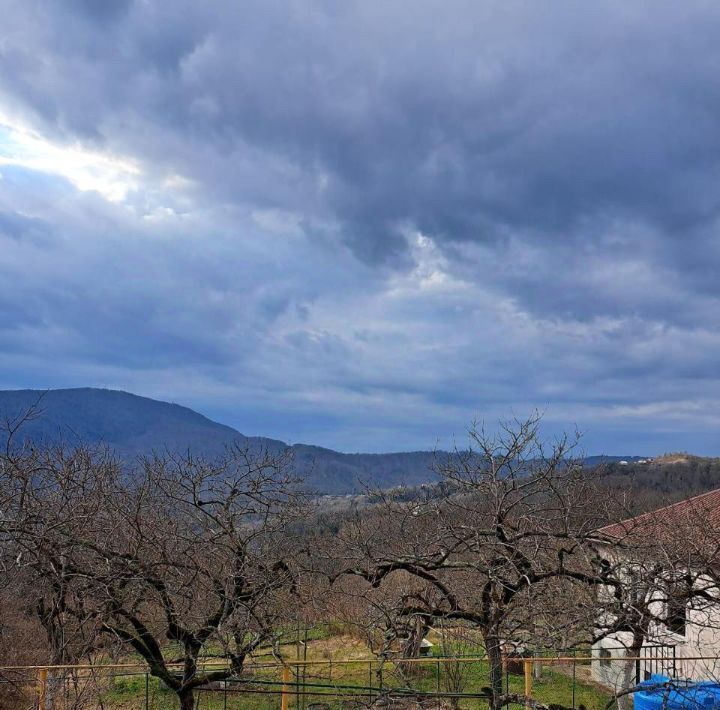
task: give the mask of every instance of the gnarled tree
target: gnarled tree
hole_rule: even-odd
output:
[[[412,631],[404,637],[404,652],[412,653],[426,630],[440,620],[464,622],[480,631],[490,667],[491,708],[503,705],[501,642],[520,637],[530,642],[534,631],[525,612],[528,599],[538,598],[559,585],[593,585],[599,583],[603,573],[586,542],[606,518],[595,483],[572,457],[574,440],[563,438],[545,446],[538,433],[539,415],[526,420],[503,424],[493,437],[475,426],[470,431],[471,446],[437,463],[442,485],[411,500],[398,500],[389,494],[381,497],[381,504],[344,525],[337,537],[327,543],[326,556],[338,558],[334,581],[350,577],[363,581],[368,599],[377,601],[384,590],[394,590],[392,604],[385,607],[399,627]]]
[[[195,690],[202,685],[241,674],[245,659],[261,645],[276,641],[296,581],[292,565],[292,525],[305,514],[305,498],[299,493],[288,456],[257,455],[236,447],[220,461],[210,462],[192,457],[163,456],[145,460],[137,470],[127,473],[115,461],[54,451],[45,453],[43,466],[35,466],[29,478],[20,467],[15,475],[23,477],[23,497],[15,506],[11,533],[18,550],[17,564],[36,573],[37,582],[77,625],[131,649],[141,655],[150,672],[176,693],[181,708],[192,708]],[[206,668],[202,662],[212,657],[226,660],[221,667]]]

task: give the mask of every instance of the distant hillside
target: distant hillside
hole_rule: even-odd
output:
[[[644,463],[628,459],[625,465],[617,461],[607,462],[602,468],[608,484],[617,487],[623,487],[631,492],[628,502],[628,512],[635,514],[654,509],[720,487],[720,458],[700,457],[684,453],[673,453],[656,457]]]
[[[116,390],[82,388],[44,391],[34,390],[0,391],[0,418],[16,416],[40,401],[41,416],[27,423],[23,430],[24,436],[35,441],[56,441],[61,437],[70,443],[107,444],[125,461],[156,451],[191,452],[213,458],[221,453],[226,445],[235,442],[254,449],[265,448],[278,452],[288,449],[288,444],[278,440],[260,437],[247,437],[233,428],[213,421],[189,408]],[[433,453],[428,451],[379,454],[347,454],[311,445],[300,444],[292,446],[298,473],[304,477],[309,487],[326,494],[343,494],[358,491],[363,483],[391,488],[401,484],[412,486],[434,481],[437,477],[432,473]],[[630,466],[619,467],[617,463],[621,457],[595,456],[585,460],[592,467],[602,464],[615,466],[620,474],[627,476],[639,457],[624,457]]]
[[[155,451],[187,451],[212,457],[221,453],[226,445],[235,442],[254,448],[267,448],[273,451],[281,451],[288,448],[284,442],[262,437],[247,437],[231,427],[217,423],[186,407],[114,390],[84,388],[46,391],[32,390],[0,391],[0,418],[13,417],[25,411],[40,400],[41,416],[23,426],[23,436],[34,441],[56,441],[61,437],[70,443],[79,442],[106,444],[127,460]],[[299,444],[292,447],[298,472],[305,477],[308,486],[325,493],[341,494],[356,491],[365,483],[390,487],[401,484],[415,485],[435,479],[431,471],[432,452],[377,454],[345,454],[318,447]]]
[[[0,391],[0,416],[17,415],[38,402],[42,415],[27,423],[23,429],[24,435],[35,440],[57,440],[60,436],[70,442],[106,443],[124,457],[146,453],[154,449],[195,450],[213,454],[222,451],[224,444],[236,440],[245,441],[246,437],[230,427],[215,422],[188,408],[135,395],[121,391],[84,388],[77,389],[52,390],[45,393],[35,390]]]

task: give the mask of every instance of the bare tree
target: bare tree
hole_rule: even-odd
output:
[[[4,612],[13,607],[15,614],[8,619],[8,628],[22,634],[23,654],[13,653],[12,646],[21,641],[9,633],[4,637],[3,654],[14,657],[14,664],[76,664],[96,648],[98,635],[94,624],[78,616],[79,606],[71,603],[76,590],[68,581],[62,558],[44,560],[25,533],[29,532],[28,521],[38,530],[42,525],[38,517],[32,518],[39,498],[52,502],[53,509],[68,517],[72,516],[73,501],[80,500],[79,492],[87,483],[90,470],[95,474],[116,464],[105,449],[84,447],[66,448],[63,443],[45,444],[24,438],[24,427],[42,414],[41,398],[26,411],[5,418],[0,425],[0,439],[2,446],[0,457],[0,559],[2,570],[0,576],[3,592],[14,597],[14,604],[3,604]],[[49,701],[60,687],[68,687],[67,681],[73,679],[73,670],[64,670],[49,677]],[[66,485],[53,485],[50,481],[65,481]],[[12,677],[3,680],[14,682]]]
[[[497,708],[503,704],[502,671],[502,642],[519,634],[530,634],[522,608],[531,594],[538,594],[561,582],[590,586],[599,583],[603,573],[585,543],[606,518],[593,482],[571,457],[575,441],[564,437],[547,445],[539,437],[539,415],[526,420],[502,424],[499,433],[491,436],[477,426],[470,430],[471,448],[457,452],[437,465],[444,486],[410,501],[400,501],[380,495],[381,503],[370,512],[345,525],[326,554],[338,558],[334,581],[350,577],[364,581],[369,599],[392,584],[397,590],[390,615],[416,630],[406,640],[404,651],[413,653],[426,630],[439,620],[463,622],[476,628],[481,634],[490,667],[490,707]]]
[[[153,457],[144,461],[141,468],[128,474],[115,462],[90,456],[47,454],[45,464],[34,471],[18,506],[11,532],[19,551],[17,563],[36,573],[36,580],[49,590],[54,607],[44,606],[40,611],[49,629],[55,628],[58,615],[73,617],[78,627],[136,651],[154,674],[176,693],[181,708],[193,708],[194,691],[200,686],[241,674],[245,659],[261,644],[274,642],[296,580],[292,566],[292,525],[305,514],[305,500],[298,490],[288,457],[256,454],[235,447],[221,461],[209,462],[190,456]],[[227,666],[211,669],[202,665],[210,656],[227,660]]]

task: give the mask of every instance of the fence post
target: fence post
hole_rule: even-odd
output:
[[[573,658],[572,681],[572,706],[573,710],[575,710],[576,702],[576,659],[577,651],[573,649]]]
[[[149,710],[149,674],[145,672],[145,710]]]
[[[288,710],[289,691],[288,686],[290,679],[290,670],[289,666],[283,666],[282,677],[283,684],[281,694],[281,710]]]
[[[531,707],[530,701],[532,693],[533,669],[533,661],[529,660],[524,660],[524,669],[525,691],[526,702],[525,707],[529,710]]]
[[[502,658],[502,671],[505,676],[505,686],[506,690],[505,691],[508,695],[510,691],[509,686],[509,677],[508,664],[507,653],[503,653]]]
[[[38,704],[39,710],[46,710],[47,686],[47,682],[48,672],[46,668],[38,670],[37,688],[38,692]]]

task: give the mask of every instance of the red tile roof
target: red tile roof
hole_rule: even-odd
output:
[[[609,538],[621,539],[633,534],[658,535],[663,531],[680,532],[683,527],[690,525],[701,526],[708,531],[720,532],[720,488],[719,488],[629,519],[600,528],[597,532]]]

